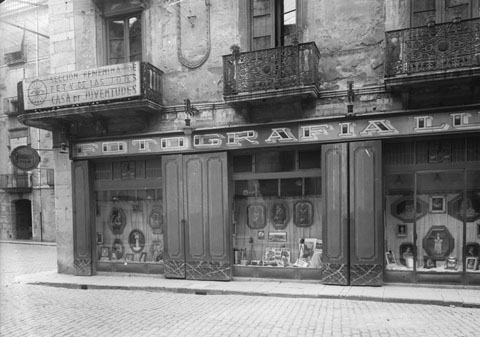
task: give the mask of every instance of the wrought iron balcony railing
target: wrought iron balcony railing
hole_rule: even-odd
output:
[[[6,191],[11,192],[26,192],[32,190],[32,182],[30,174],[2,174],[0,177],[0,188]]]
[[[224,97],[227,102],[237,100],[236,96],[244,94],[252,94],[260,92],[268,92],[260,98],[269,98],[268,91],[279,91],[283,94],[308,94],[309,92],[315,95],[318,94],[320,81],[318,73],[318,65],[320,54],[316,45],[314,42],[310,42],[276,48],[240,53],[239,52],[223,56],[224,82]],[[252,97],[247,95],[246,99],[252,99]]]
[[[452,22],[386,32],[386,54],[385,75],[386,79],[397,76],[417,74],[427,72],[435,72],[480,66],[480,18],[456,22]]]

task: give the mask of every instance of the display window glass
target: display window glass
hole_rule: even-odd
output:
[[[95,218],[97,265],[97,270],[119,270],[117,266],[121,265],[122,269],[128,271],[151,272],[155,269],[158,273],[158,268],[149,270],[149,265],[163,265],[163,234],[164,230],[161,179],[161,160],[131,160],[129,161],[100,162],[95,165],[95,176],[94,180],[95,196]]]
[[[234,231],[233,235],[234,249],[234,264],[255,267],[300,268],[320,268],[322,256],[321,180],[320,150],[300,150],[239,153],[233,156],[233,163],[240,163],[233,166],[234,194]]]
[[[480,273],[479,265],[480,255],[480,171],[476,169],[480,151],[474,137],[441,140],[432,140],[385,144],[384,148],[386,173],[384,178],[385,196],[385,237],[386,243],[385,262],[386,270],[428,273]]]

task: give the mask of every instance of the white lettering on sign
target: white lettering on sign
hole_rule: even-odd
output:
[[[141,139],[128,140],[129,148],[126,141],[96,142],[92,143],[76,144],[73,155],[78,157],[87,156],[133,153],[180,151],[199,149],[213,149],[217,148],[232,149],[240,147],[255,147],[273,145],[280,143],[301,143],[331,141],[342,139],[359,139],[369,137],[378,137],[396,134],[408,135],[421,134],[429,132],[435,132],[439,134],[446,130],[460,132],[464,130],[480,130],[480,112],[471,112],[439,113],[434,115],[414,116],[396,116],[391,119],[383,119],[361,120],[332,123],[305,125],[295,125],[294,131],[289,127],[278,127],[269,129],[249,130],[203,134],[197,134],[193,136],[193,144],[184,136],[162,137],[152,137]],[[362,130],[357,136],[355,129]],[[98,148],[102,149],[100,154]]]
[[[471,123],[470,120],[471,116],[472,118],[472,114],[463,112],[465,113],[456,113],[450,114],[450,115],[452,119],[452,124],[454,128],[461,129],[477,129],[480,127],[480,123]],[[480,111],[476,114],[480,116]]]
[[[434,126],[433,123],[433,117],[431,116],[415,116],[414,118],[416,122],[416,126],[414,127],[414,131],[417,132],[435,132],[448,130],[450,126],[448,124],[442,123],[442,124],[438,126]]]
[[[256,139],[258,138],[258,134],[257,132],[252,130],[247,130],[249,131],[233,132],[228,132],[227,135],[227,145],[242,146],[242,142],[245,141],[251,144],[259,144],[259,143]]]
[[[265,142],[270,144],[278,142],[283,143],[281,142],[285,142],[289,143],[292,142],[297,141],[297,138],[294,136],[289,128],[274,128],[271,133],[269,137],[265,140]]]
[[[329,134],[328,130],[329,131],[333,130],[333,127],[328,124],[322,124],[318,125],[300,126],[300,130],[299,137],[300,141],[311,141],[320,140],[322,135],[323,136],[328,136]]]
[[[75,154],[79,156],[84,156],[89,154],[90,153],[96,153],[99,147],[97,144],[93,143],[83,143],[85,144],[80,144],[75,146]]]
[[[399,133],[391,124],[388,120],[375,120],[371,121],[368,121],[368,123],[366,127],[359,133],[362,135],[368,135],[373,136],[371,135],[393,134],[397,134]]]
[[[340,132],[338,135],[341,137],[354,137],[356,136],[354,130],[354,124],[351,122],[346,122],[344,123],[339,123],[340,128]]]
[[[152,139],[134,139],[136,140],[132,140],[132,145],[140,152],[151,152],[150,144],[158,144],[158,142],[156,140]]]
[[[164,150],[175,150],[184,149],[185,147],[185,142],[184,137],[171,137],[169,138],[161,138],[161,149]]]
[[[119,141],[117,142],[108,142],[102,143],[102,152],[104,153],[113,154],[117,154],[126,153],[127,151],[127,143],[124,141]]]
[[[194,138],[194,146],[202,148],[203,147],[220,147],[222,144],[222,140],[226,138],[226,137],[220,134],[208,134],[204,135],[195,135]]]
[[[107,66],[97,68],[54,75],[49,75],[31,79],[24,79],[23,84],[24,106],[25,110],[42,109],[63,106],[78,105],[103,101],[108,100],[135,97],[140,95],[140,62],[131,62],[129,63]]]

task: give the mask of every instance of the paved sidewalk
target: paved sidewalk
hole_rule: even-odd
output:
[[[91,277],[66,275],[51,271],[40,273],[23,275],[16,277],[15,281],[20,283],[51,286],[78,289],[116,289],[182,293],[204,295],[218,295],[233,294],[255,296],[269,296],[299,298],[316,298],[362,300],[369,301],[424,304],[448,306],[459,306],[480,308],[480,287],[449,286],[388,284],[381,287],[357,287],[324,285],[309,281],[300,281],[236,278],[231,282],[199,281],[167,279],[162,276],[131,274],[118,274],[104,273]]]

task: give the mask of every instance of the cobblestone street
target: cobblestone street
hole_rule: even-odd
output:
[[[480,309],[442,306],[328,299],[303,299],[254,296],[227,295],[207,296],[158,292],[115,290],[90,290],[69,289],[16,283],[14,276],[56,269],[56,246],[46,246],[0,243],[1,290],[0,319],[0,336],[7,336],[308,336],[480,336]]]

